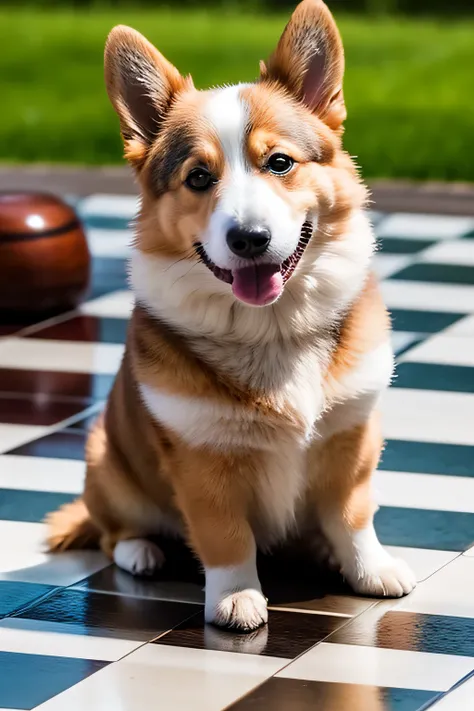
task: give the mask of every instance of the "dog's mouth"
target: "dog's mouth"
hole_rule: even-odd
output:
[[[263,306],[274,302],[281,294],[286,283],[292,275],[301,259],[312,236],[313,227],[311,222],[307,221],[302,226],[299,242],[294,252],[280,264],[264,263],[252,263],[247,266],[237,268],[233,270],[223,269],[214,264],[208,256],[202,244],[198,242],[194,244],[194,248],[201,262],[220,280],[231,285],[234,295],[243,302],[256,306]]]

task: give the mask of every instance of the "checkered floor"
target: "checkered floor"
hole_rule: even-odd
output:
[[[269,626],[250,635],[231,634],[203,626],[203,581],[195,563],[179,545],[168,557],[171,562],[160,579],[149,583],[136,580],[112,566],[98,552],[70,553],[52,559],[41,551],[44,514],[80,493],[84,473],[83,448],[87,427],[104,402],[120,360],[131,301],[124,270],[129,234],[126,227],[135,210],[135,198],[95,195],[77,203],[87,226],[94,261],[92,297],[77,312],[0,340],[0,526],[0,709],[43,709],[47,711],[208,711],[235,710],[410,711],[434,707],[438,711],[467,711],[474,708],[474,492],[474,219],[402,214],[372,215],[381,246],[375,262],[394,321],[393,341],[399,360],[397,377],[383,404],[387,447],[376,481],[380,506],[375,523],[382,542],[412,565],[421,583],[413,594],[400,602],[355,598],[339,579],[305,565],[296,565],[283,556],[260,560],[264,588],[271,605]]]

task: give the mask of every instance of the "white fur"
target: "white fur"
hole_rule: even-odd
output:
[[[161,550],[156,544],[148,540],[138,538],[119,541],[116,545],[113,553],[114,561],[119,567],[136,576],[148,576],[153,574],[163,566],[165,558]]]
[[[363,529],[355,531],[346,526],[341,512],[332,511],[322,514],[321,525],[333,549],[335,556],[341,567],[341,572],[355,591],[363,594],[390,597],[400,597],[410,592],[417,585],[413,574],[404,561],[392,557],[381,545],[378,539],[372,522]]]
[[[392,376],[394,363],[392,347],[388,338],[370,352],[363,354],[357,366],[353,368],[340,380],[331,383],[335,404],[322,420],[318,432],[323,439],[328,438],[337,433],[349,430],[365,422],[372,411],[376,406],[381,395],[389,385]]]
[[[365,212],[355,212],[348,224],[347,233],[315,249],[307,250],[296,271],[287,284],[280,299],[273,306],[257,309],[241,303],[233,295],[230,286],[218,280],[203,264],[145,254],[133,248],[130,265],[130,280],[134,293],[156,316],[189,335],[218,339],[213,344],[212,352],[218,361],[221,357],[221,352],[229,343],[240,344],[247,350],[250,344],[265,348],[268,343],[282,337],[288,339],[294,331],[301,336],[326,327],[352,302],[362,287],[367,274],[375,240]]]
[[[142,398],[147,408],[156,421],[166,426],[182,437],[184,441],[195,446],[208,445],[216,449],[231,450],[244,446],[253,447],[260,445],[265,446],[265,442],[258,442],[253,426],[258,414],[238,406],[227,405],[215,400],[182,396],[170,394],[143,384],[140,387]]]
[[[293,215],[289,204],[273,190],[268,181],[250,170],[245,153],[246,126],[248,121],[248,108],[242,96],[242,89],[247,85],[238,85],[212,91],[202,113],[206,119],[212,124],[221,145],[226,160],[227,170],[219,186],[220,196],[215,210],[211,217],[208,227],[200,239],[210,259],[221,268],[232,269],[248,263],[235,256],[228,247],[226,241],[226,233],[232,225],[237,223],[269,228],[271,235],[271,243],[262,261],[280,264],[295,251],[306,216],[304,213]]]
[[[232,567],[205,567],[206,581],[205,612],[205,620],[221,626],[235,627],[239,629],[250,630],[256,629],[267,621],[268,617],[266,601],[262,593],[256,566],[256,552],[254,548],[248,559],[242,564]]]

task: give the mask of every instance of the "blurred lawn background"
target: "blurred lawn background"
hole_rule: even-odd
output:
[[[117,120],[105,93],[102,68],[103,48],[107,32],[117,23],[129,24],[145,34],[184,73],[192,73],[199,89],[215,84],[255,79],[259,60],[271,53],[288,18],[293,3],[284,0],[252,10],[237,2],[206,7],[179,3],[180,10],[162,8],[159,3],[113,2],[109,5],[84,3],[71,7],[51,2],[45,7],[17,4],[10,7],[0,6],[0,66],[2,105],[0,112],[0,160],[8,163],[29,162],[107,164],[122,162]],[[327,0],[335,14],[344,39],[347,64],[345,90],[348,113],[345,142],[347,150],[358,159],[366,178],[378,177],[474,181],[474,17],[440,16],[414,16],[391,14],[398,0],[366,0],[369,12],[347,14],[346,8],[360,5]],[[450,0],[449,8],[454,10],[457,0]]]

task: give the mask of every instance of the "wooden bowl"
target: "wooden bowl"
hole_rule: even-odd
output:
[[[0,192],[0,310],[31,312],[51,312],[75,307],[85,295],[89,283],[90,265],[90,256],[86,238],[77,214],[71,207],[56,196],[38,193]]]

